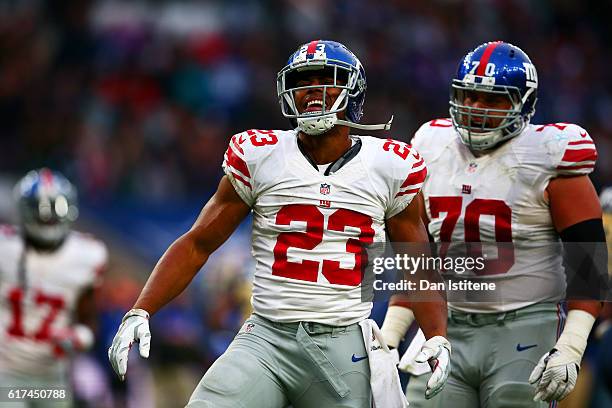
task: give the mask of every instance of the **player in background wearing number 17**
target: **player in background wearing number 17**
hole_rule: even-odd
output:
[[[304,407],[349,407],[370,408],[373,398],[380,407],[403,408],[406,404],[391,351],[381,341],[380,331],[369,318],[372,303],[362,300],[363,246],[389,239],[406,242],[428,242],[420,216],[421,198],[419,191],[427,171],[420,156],[405,143],[365,136],[350,136],[349,129],[384,130],[391,125],[360,125],[366,86],[365,70],[356,56],[341,43],[320,40],[301,45],[276,78],[282,112],[295,128],[291,130],[250,130],[232,136],[223,163],[225,173],[213,198],[206,204],[192,228],[173,243],[159,261],[132,310],[127,313],[109,351],[110,362],[121,379],[126,375],[128,351],[133,342],[140,342],[140,355],[148,357],[150,338],[147,319],[183,291],[214,250],[220,246],[248,214],[253,211],[252,246],[256,263],[252,301],[254,311],[224,354],[208,370],[192,395],[187,407]],[[445,383],[449,369],[450,347],[446,337],[446,303],[437,291],[413,309],[428,340],[422,348],[422,359],[435,368],[425,393],[436,394]]]
[[[101,282],[101,274],[107,263],[107,250],[104,244],[88,235],[74,231],[71,227],[78,214],[76,189],[61,173],[44,168],[30,172],[15,185],[15,200],[20,218],[19,228],[0,226],[0,394],[0,406],[13,408],[28,407],[72,407],[69,372],[70,360],[77,353],[93,346],[96,323],[95,289]],[[26,402],[24,396],[32,396],[37,400],[34,406]]]

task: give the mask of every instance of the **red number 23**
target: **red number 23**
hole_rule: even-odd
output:
[[[288,261],[287,252],[290,247],[312,250],[323,241],[324,223],[324,216],[315,205],[294,204],[283,207],[277,214],[276,225],[288,225],[293,221],[301,221],[306,223],[306,232],[283,232],[278,235],[277,242],[274,248],[274,263],[272,267],[272,274],[294,279],[313,282],[317,282],[320,261],[302,259],[301,263]],[[360,284],[362,279],[362,268],[367,262],[367,256],[362,245],[372,243],[374,234],[371,217],[351,210],[339,209],[329,216],[327,224],[327,231],[345,232],[345,227],[358,227],[361,231],[357,238],[348,238],[345,252],[355,254],[355,266],[351,269],[340,268],[340,261],[322,260],[322,273],[330,283],[353,286]]]

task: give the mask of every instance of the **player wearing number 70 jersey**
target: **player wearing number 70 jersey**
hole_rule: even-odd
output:
[[[295,130],[251,130],[232,136],[222,164],[225,174],[214,197],[208,202],[192,228],[169,248],[154,270],[132,311],[128,312],[108,352],[112,365],[120,376],[126,375],[127,351],[134,341],[140,341],[140,354],[147,357],[150,338],[147,321],[149,316],[181,292],[215,249],[223,243],[246,215],[253,211],[252,249],[256,263],[252,301],[254,311],[225,353],[209,369],[191,397],[188,407],[314,407],[371,407],[373,397],[378,407],[405,407],[405,399],[399,385],[393,354],[380,341],[379,329],[368,320],[372,303],[362,300],[363,245],[385,241],[387,236],[398,241],[428,241],[418,212],[422,201],[419,191],[427,171],[419,154],[404,143],[365,136],[349,136],[349,128],[386,129],[389,125],[360,125],[366,86],[365,72],[356,56],[343,45],[332,41],[313,41],[300,47],[290,58],[287,66],[278,74],[278,93],[284,115],[296,126]],[[450,347],[445,338],[446,304],[439,295],[430,302],[420,303],[414,310],[429,340],[421,357],[436,366],[428,393],[438,392],[447,378]]]
[[[439,396],[427,402],[419,398],[426,379],[418,376],[411,378],[407,392],[412,405],[418,407],[540,407],[554,405],[572,390],[589,333],[600,308],[598,299],[569,300],[569,314],[564,328],[565,312],[558,302],[566,297],[566,281],[560,252],[551,250],[554,242],[605,242],[598,198],[587,175],[593,170],[597,154],[593,140],[583,128],[574,124],[533,125],[529,121],[534,112],[538,82],[535,68],[525,53],[517,47],[502,41],[481,44],[463,58],[452,84],[450,119],[437,119],[424,124],[416,133],[412,142],[425,158],[430,173],[423,187],[428,228],[436,242],[514,242],[519,249],[522,243],[551,243],[538,252],[500,249],[499,260],[488,259],[490,275],[470,274],[465,278],[480,282],[494,282],[497,286],[493,293],[449,292],[449,336],[455,353],[454,368],[446,387]],[[411,312],[397,303],[389,309],[382,329],[387,342],[395,346],[411,321]],[[585,255],[568,246],[571,256],[581,263]]]

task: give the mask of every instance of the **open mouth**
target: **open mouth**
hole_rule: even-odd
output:
[[[323,111],[323,101],[320,99],[314,99],[307,102],[304,112],[310,113],[321,112]]]

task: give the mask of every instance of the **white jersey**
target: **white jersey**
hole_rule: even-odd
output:
[[[512,310],[540,302],[554,302],[564,298],[566,285],[560,253],[559,238],[554,228],[545,191],[551,179],[560,176],[586,175],[593,170],[597,154],[593,141],[584,129],[574,124],[530,125],[519,135],[486,154],[476,157],[462,142],[449,119],[437,119],[423,125],[414,136],[412,143],[424,157],[430,172],[423,187],[427,215],[430,221],[428,228],[436,242],[497,242],[532,243],[536,249],[525,255],[505,256],[510,261],[498,266],[496,275],[468,274],[469,279],[482,282],[495,282],[497,289],[489,294],[477,292],[478,302],[469,302],[471,295],[464,292],[449,292],[449,307],[467,312],[496,312]],[[556,242],[553,246],[542,242]]]
[[[58,357],[50,340],[53,333],[64,330],[73,324],[73,316],[78,298],[83,289],[96,284],[107,257],[106,247],[100,242],[84,234],[71,232],[59,249],[53,252],[40,252],[30,249],[24,252],[24,241],[14,228],[3,225],[0,229],[0,374],[31,376],[53,376],[60,375],[65,363],[62,358]]]
[[[349,325],[369,317],[372,304],[361,300],[362,265],[360,253],[362,244],[386,241],[385,220],[401,212],[419,191],[427,171],[421,157],[405,143],[365,136],[352,136],[354,150],[356,143],[361,145],[360,151],[334,173],[327,175],[315,168],[298,147],[296,131],[249,131],[233,136],[226,153],[223,168],[238,194],[253,210],[252,250],[256,263],[252,302],[255,313],[271,320],[281,322],[309,321],[332,325]]]

